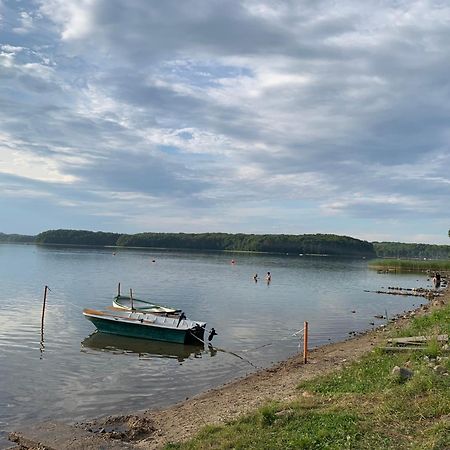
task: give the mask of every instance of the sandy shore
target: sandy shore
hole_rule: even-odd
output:
[[[96,421],[79,425],[85,430],[99,431],[105,436],[124,438],[132,442],[135,447],[143,449],[159,449],[167,443],[185,440],[191,437],[207,424],[222,424],[253,410],[271,400],[280,401],[290,401],[309,394],[297,390],[298,383],[335,370],[358,359],[384,341],[388,330],[401,327],[413,316],[424,314],[431,308],[436,308],[450,301],[450,294],[447,289],[444,295],[392,322],[387,326],[354,337],[345,341],[324,346],[312,351],[309,356],[308,363],[304,365],[302,355],[297,355],[271,368],[263,370],[215,389],[210,390],[169,408],[158,411],[147,411],[127,416],[109,417]]]

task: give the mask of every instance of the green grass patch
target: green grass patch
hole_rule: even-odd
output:
[[[432,311],[425,315],[414,317],[408,325],[399,330],[398,335],[403,336],[429,335],[448,334],[450,335],[450,305],[445,305],[444,307]]]
[[[300,385],[298,389],[311,391],[325,395],[334,394],[355,393],[360,394],[380,392],[386,389],[391,382],[391,377],[390,372],[395,365],[402,365],[408,358],[403,354],[393,354],[389,359],[381,351],[378,350],[363,357],[359,362],[350,364],[345,370],[334,372],[328,375],[315,380],[305,382]]]
[[[317,410],[306,410],[297,404],[289,404],[284,410],[281,405],[277,409],[272,405],[264,407],[255,414],[223,427],[207,427],[195,438],[188,443],[180,444],[169,444],[165,449],[190,449],[268,449],[338,449],[363,448],[359,446],[362,438],[360,420],[356,414],[346,411],[331,410],[322,408]],[[372,442],[380,440],[376,436],[372,436]]]

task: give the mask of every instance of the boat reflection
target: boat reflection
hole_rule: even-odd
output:
[[[81,342],[82,351],[87,351],[91,350],[119,354],[136,354],[141,358],[148,358],[152,357],[176,359],[181,362],[190,357],[201,357],[205,352],[204,346],[200,345],[188,345],[158,341],[148,340],[110,334],[100,332],[96,331]]]

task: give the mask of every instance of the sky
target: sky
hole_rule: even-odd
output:
[[[67,228],[122,232],[216,232],[270,234],[334,233],[372,241],[392,241],[448,244],[450,183],[450,1],[397,1],[297,0],[293,1],[215,0],[0,0],[0,233],[36,234],[47,229]]]

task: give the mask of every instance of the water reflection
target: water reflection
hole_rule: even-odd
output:
[[[96,331],[81,342],[82,351],[89,351],[91,350],[103,352],[109,352],[117,354],[136,354],[140,357],[147,357],[166,358],[177,359],[180,363],[192,356],[197,357],[201,356],[206,351],[202,345],[187,345],[141,339],[109,334]]]

